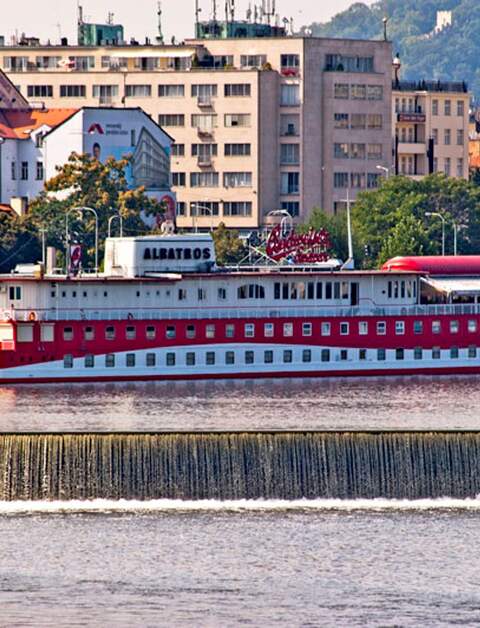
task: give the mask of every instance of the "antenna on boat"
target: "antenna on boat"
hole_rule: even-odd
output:
[[[348,249],[348,259],[344,263],[341,268],[341,270],[352,270],[355,268],[355,264],[353,250],[353,242],[351,220],[351,206],[350,199],[349,188],[347,188],[347,198],[343,201],[346,202],[347,220],[347,227]]]

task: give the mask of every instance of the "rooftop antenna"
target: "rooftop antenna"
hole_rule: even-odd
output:
[[[158,27],[158,34],[156,38],[156,41],[158,45],[163,45],[164,43],[164,38],[162,30],[162,10],[161,1],[159,0],[157,3],[157,7]]]
[[[197,27],[198,27],[199,21],[199,15],[201,10],[199,6],[199,0],[195,0],[195,22]]]
[[[109,25],[113,25],[114,17],[114,13],[112,12],[108,12],[107,17],[107,24]]]
[[[246,18],[247,22],[251,22],[252,18],[252,10],[251,3],[249,3],[246,13]]]
[[[83,24],[83,7],[78,3],[77,2],[78,20],[78,24]]]
[[[262,11],[265,16],[267,18],[267,22],[270,26],[271,20],[275,15],[275,0],[262,0]]]
[[[212,19],[215,24],[217,20],[217,18],[216,20],[217,14],[217,4],[216,0],[212,0]]]

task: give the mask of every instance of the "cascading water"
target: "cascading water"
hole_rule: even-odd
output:
[[[257,432],[239,433],[83,434],[0,434],[0,500],[38,500],[133,499],[148,500],[161,498],[199,500],[335,498],[346,499],[366,498],[415,499],[447,496],[457,498],[473,497],[480,494],[480,433],[472,432]]]

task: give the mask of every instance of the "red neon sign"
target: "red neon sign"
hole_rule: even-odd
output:
[[[266,244],[266,253],[272,260],[279,261],[288,257],[293,263],[314,263],[327,261],[330,257],[329,252],[332,247],[330,237],[328,233],[324,228],[317,231],[310,229],[306,234],[296,234],[293,228],[287,235],[283,235],[281,225],[277,225],[270,234]]]

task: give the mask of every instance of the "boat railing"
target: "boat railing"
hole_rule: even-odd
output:
[[[480,314],[480,304],[430,304],[428,305],[402,306],[382,306],[364,307],[360,306],[342,307],[335,306],[319,307],[314,305],[301,307],[289,307],[283,305],[277,308],[269,306],[218,308],[200,307],[174,308],[144,307],[120,308],[67,308],[25,309],[9,309],[0,314],[0,320],[6,321],[11,320],[19,322],[48,321],[63,321],[86,320],[92,321],[139,320],[216,319],[261,318],[297,318],[320,317],[350,318],[373,317],[378,318],[396,316],[400,317]]]

